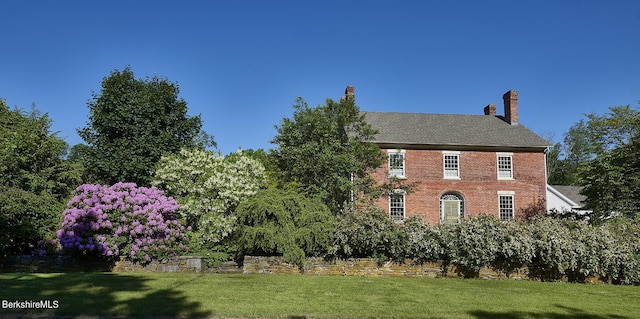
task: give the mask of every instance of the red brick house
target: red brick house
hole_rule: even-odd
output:
[[[385,112],[364,112],[365,120],[379,131],[374,141],[388,157],[387,164],[376,171],[373,177],[380,182],[388,181],[390,177],[398,178],[407,184],[414,184],[413,192],[394,191],[378,200],[376,204],[388,212],[393,219],[403,219],[416,214],[431,224],[457,222],[462,219],[483,214],[489,214],[501,219],[511,219],[524,209],[546,199],[546,174],[545,153],[550,144],[518,122],[518,92],[511,90],[504,94],[504,116],[496,115],[496,107],[493,103],[484,108],[484,115],[432,114]],[[353,94],[353,87],[347,87],[347,94]]]

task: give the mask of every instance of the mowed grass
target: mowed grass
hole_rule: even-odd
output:
[[[0,273],[0,300],[19,301],[58,300],[58,309],[38,310],[0,309],[0,314],[48,314],[52,316],[163,317],[234,318],[505,318],[550,318],[640,318],[640,287],[586,284],[546,283],[526,281],[501,281],[449,279],[345,277],[286,275],[247,275],[144,273],[78,273],[56,274],[24,274]]]

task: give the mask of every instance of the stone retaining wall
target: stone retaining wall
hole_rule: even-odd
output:
[[[428,278],[445,277],[458,277],[453,267],[448,267],[447,272],[443,272],[442,263],[430,263],[418,264],[408,260],[402,263],[392,262],[385,262],[379,265],[376,259],[369,258],[365,258],[341,260],[327,260],[320,258],[307,258],[303,271],[300,271],[297,266],[284,262],[283,257],[245,256],[243,264],[243,273],[248,274],[294,274],[317,275],[361,276],[382,277],[424,277]],[[479,274],[479,278],[486,279],[507,279],[507,276],[488,268],[483,268]],[[528,279],[526,275],[526,269],[521,269],[508,277],[511,279]]]
[[[0,272],[37,272],[42,273],[63,272],[192,272],[229,273],[262,274],[295,274],[318,275],[359,276],[384,277],[425,277],[429,278],[444,277],[458,277],[455,271],[451,266],[445,274],[440,263],[431,263],[417,264],[408,259],[404,263],[386,262],[379,265],[376,259],[371,258],[326,260],[321,258],[307,258],[305,267],[301,271],[297,266],[284,262],[283,257],[245,256],[242,267],[238,266],[235,262],[228,262],[219,267],[213,268],[207,268],[205,258],[198,256],[181,256],[160,262],[154,261],[146,265],[135,264],[125,260],[108,261],[101,258],[82,256],[11,256],[0,259]],[[483,269],[480,274],[480,278],[491,279],[506,279],[505,275],[489,269]],[[522,270],[510,276],[509,278],[526,279],[526,271]]]
[[[224,263],[221,267],[211,268],[206,268],[206,263],[204,258],[199,256],[181,256],[160,262],[154,261],[146,265],[135,264],[125,260],[121,260],[109,261],[102,258],[82,256],[30,256],[11,256],[0,259],[0,272],[38,272],[42,273],[59,272],[207,272],[230,273],[242,273],[242,269],[234,262]]]
[[[297,266],[284,262],[284,257],[274,256],[245,256],[242,267],[234,262],[227,262],[218,267],[212,268],[207,267],[205,258],[198,256],[183,256],[160,262],[154,261],[147,265],[134,264],[126,260],[108,261],[101,258],[82,256],[8,256],[0,259],[0,272],[33,272],[41,273],[64,272],[191,272],[251,274],[280,274],[354,276],[385,277],[422,277],[427,278],[450,277],[459,277],[452,266],[448,267],[444,273],[441,262],[418,264],[408,259],[402,263],[386,262],[379,264],[376,259],[370,258],[325,260],[321,258],[307,258],[305,266],[301,271]],[[480,272],[478,277],[482,279],[528,279],[526,268],[520,269],[513,273],[509,277],[490,268],[484,268]],[[592,283],[603,283],[596,277],[586,280]]]

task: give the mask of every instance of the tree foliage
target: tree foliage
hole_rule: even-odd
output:
[[[50,239],[60,221],[59,217],[64,205],[49,194],[39,194],[12,187],[0,186],[0,227],[2,230],[0,233],[0,256],[25,254],[29,254],[37,250],[39,246],[37,243]]]
[[[364,119],[352,95],[348,95],[339,102],[328,99],[324,105],[311,108],[302,98],[298,98],[294,106],[293,118],[284,118],[277,127],[277,134],[271,142],[277,146],[271,154],[275,159],[283,182],[300,186],[307,195],[318,197],[335,213],[343,209],[349,200],[352,190],[357,196],[364,187],[371,184],[368,173],[382,164],[384,160],[378,147],[370,142],[376,132]],[[354,186],[352,180],[359,184]]]
[[[245,155],[241,152],[224,157],[213,152],[197,149],[183,149],[177,154],[170,154],[162,157],[157,166],[152,184],[162,189],[175,198],[181,206],[179,213],[186,224],[192,226],[195,233],[192,239],[192,246],[203,247],[209,247],[219,243],[232,233],[235,221],[234,211],[240,202],[254,195],[265,184],[264,168],[261,163]]]
[[[628,105],[611,107],[608,112],[602,115],[593,113],[586,114],[586,119],[582,119],[571,127],[565,136],[564,143],[560,151],[562,158],[550,173],[549,182],[553,184],[566,184],[584,186],[582,193],[587,196],[586,207],[594,212],[591,221],[598,222],[612,214],[635,214],[640,206],[640,198],[637,191],[640,186],[640,145],[640,111]],[[554,156],[559,152],[555,146],[547,156]]]
[[[201,146],[211,146],[214,140],[201,131],[202,122],[200,116],[187,116],[187,102],[178,97],[179,90],[177,85],[155,76],[147,79],[135,79],[132,70],[128,67],[121,71],[116,70],[103,79],[101,92],[92,94],[92,99],[88,102],[89,112],[89,123],[77,132],[88,145],[79,149],[80,155],[89,174],[95,182],[111,184],[121,181],[133,182],[139,185],[150,185],[151,175],[156,164],[164,153],[177,153],[181,147],[194,146],[200,141]]]
[[[74,188],[81,183],[82,167],[78,164],[64,159],[68,145],[54,133],[50,133],[51,121],[47,114],[40,114],[34,107],[29,113],[19,109],[9,109],[4,100],[0,99],[0,229],[2,229],[0,237],[0,255],[31,253],[36,247],[38,242],[47,239],[54,230],[59,219],[57,217],[64,206],[63,201],[67,200]]]
[[[583,180],[583,188],[582,193],[587,196],[587,208],[592,209],[597,221],[612,215],[632,215],[638,213],[640,209],[640,136],[635,136],[627,143],[602,154],[581,166],[580,174]]]
[[[47,114],[40,114],[35,108],[27,113],[18,109],[10,110],[5,101],[0,99],[0,185],[16,188],[39,194],[48,193],[58,200],[66,199],[74,188],[81,182],[82,167],[64,159],[67,151],[67,144],[54,133],[50,133],[51,121]]]
[[[556,143],[547,151],[546,156],[547,178],[547,183],[551,185],[568,185],[572,184],[569,180],[568,174],[566,170],[566,163],[560,158],[562,153],[562,143]]]
[[[573,125],[565,135],[562,151],[564,157],[561,169],[563,174],[562,183],[558,184],[576,185],[580,185],[584,182],[583,177],[580,173],[580,169],[585,166],[592,160],[601,155],[606,154],[612,150],[630,143],[633,137],[637,135],[640,128],[640,111],[634,109],[629,105],[621,106],[610,107],[608,112],[601,115],[593,113],[586,114],[586,119],[582,119]]]
[[[335,218],[326,206],[317,199],[306,198],[301,194],[292,190],[282,190],[270,188],[260,190],[256,195],[239,204],[236,211],[238,227],[235,237],[241,254],[250,254],[269,255],[282,254],[287,261],[297,265],[303,268],[305,261],[305,256],[322,256],[326,254],[333,240]]]

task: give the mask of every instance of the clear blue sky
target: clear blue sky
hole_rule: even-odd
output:
[[[586,112],[605,113],[609,106],[632,104],[635,108],[640,97],[640,1],[348,1],[28,1],[0,0],[0,95],[9,105],[29,109],[32,104],[52,118],[54,130],[71,145],[82,142],[75,131],[88,120],[87,101],[95,90],[99,92],[101,80],[113,70],[130,66],[138,78],[157,75],[177,83],[192,115],[202,114],[205,130],[214,136],[224,154],[243,148],[271,148],[269,141],[276,132],[274,128],[283,117],[293,115],[291,106],[299,95],[313,106],[323,103],[326,98],[339,99],[347,85],[355,86],[357,103],[362,110],[468,114],[481,114],[485,104],[494,103],[502,115],[502,94],[510,89],[519,90],[519,121],[538,134],[554,134],[556,141]]]

